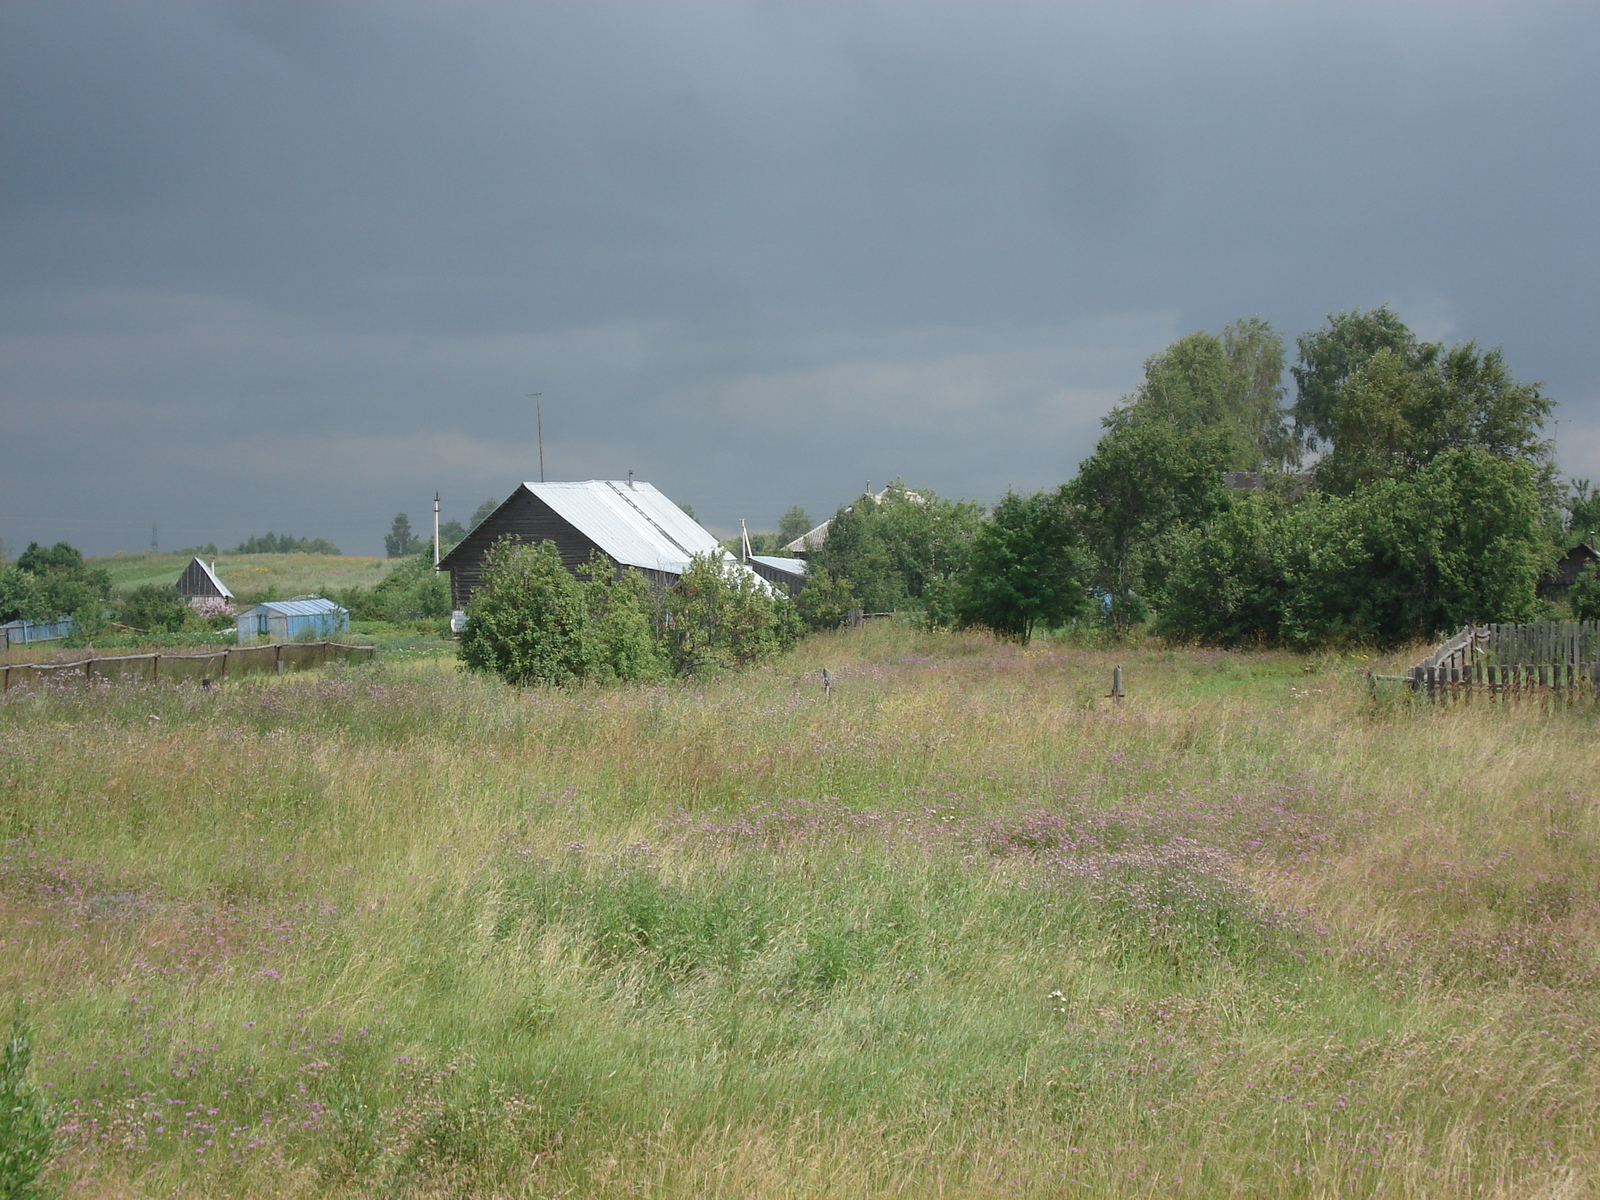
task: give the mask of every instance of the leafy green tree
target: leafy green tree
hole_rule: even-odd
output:
[[[249,537],[231,552],[238,554],[278,554],[299,553],[337,556],[341,553],[337,546],[322,538],[296,538],[290,534],[279,535],[269,530],[265,535]],[[212,546],[211,552],[216,552]]]
[[[583,586],[590,636],[587,675],[603,682],[623,681],[650,682],[667,676],[669,667],[652,625],[654,606],[649,587],[641,573],[631,567],[617,574],[609,561],[595,553],[588,564],[576,573]]]
[[[17,616],[34,620],[49,620],[62,616],[71,616],[78,631],[96,631],[104,625],[104,608],[111,595],[110,574],[102,568],[87,568],[80,552],[68,543],[59,542],[48,549],[32,542],[17,561],[17,572],[30,577],[27,582],[18,581],[8,588],[13,602],[21,604]]]
[[[1552,405],[1536,385],[1515,381],[1499,350],[1482,351],[1471,341],[1451,347],[1425,346],[1409,357],[1388,349],[1378,351],[1353,371],[1343,386],[1331,416],[1332,450],[1318,467],[1318,485],[1344,493],[1378,479],[1411,477],[1449,449],[1478,448],[1497,458],[1528,461],[1549,477],[1550,444],[1541,435]],[[1553,481],[1547,485],[1554,505]]]
[[[1445,451],[1412,479],[1382,479],[1347,496],[1314,494],[1291,506],[1271,495],[1236,494],[1205,530],[1189,531],[1168,582],[1161,622],[1164,632],[1224,644],[1263,642],[1307,646],[1356,641],[1394,644],[1456,628],[1468,621],[1526,621],[1536,612],[1536,584],[1550,556],[1537,469],[1527,461],[1500,459],[1479,447]]]
[[[660,594],[665,652],[676,674],[697,674],[745,665],[792,646],[800,635],[802,626],[793,604],[785,597],[777,596],[754,575],[720,554],[695,555],[677,584]]]
[[[846,580],[866,610],[878,612],[923,609],[937,602],[965,568],[972,540],[982,519],[982,507],[971,501],[949,501],[926,489],[911,490],[896,479],[879,498],[865,496],[838,511],[831,520],[825,545],[811,555],[810,566]]]
[[[806,625],[813,630],[837,629],[845,624],[850,609],[861,607],[848,581],[815,564],[808,564],[805,586],[794,600],[797,612]]]
[[[777,538],[780,545],[786,545],[808,532],[815,524],[802,506],[796,504],[789,507],[783,514],[779,522]]]
[[[0,623],[23,618],[35,619],[42,606],[38,592],[38,582],[33,574],[0,564]]]
[[[1288,415],[1283,406],[1285,390],[1282,384],[1285,353],[1282,339],[1262,317],[1242,318],[1226,326],[1222,338],[1222,346],[1230,369],[1231,381],[1242,422],[1252,439],[1252,470],[1260,464],[1286,468],[1298,462],[1298,445],[1289,425]]]
[[[353,587],[340,592],[335,598],[357,620],[382,621],[398,624],[447,618],[450,610],[448,577],[434,570],[431,555],[425,547],[423,551],[413,554],[400,563],[372,588]]]
[[[1600,564],[1590,563],[1578,576],[1568,591],[1567,598],[1575,618],[1582,621],[1600,621]]]
[[[80,574],[86,569],[82,553],[67,542],[58,542],[47,548],[36,542],[30,542],[29,546],[19,557],[15,565],[18,570],[40,577],[56,572]]]
[[[1581,479],[1571,482],[1563,504],[1566,515],[1564,527],[1568,534],[1600,543],[1600,489],[1594,489],[1588,479]]]
[[[1068,488],[1077,509],[1084,542],[1095,558],[1094,584],[1111,599],[1111,617],[1118,626],[1130,624],[1137,607],[1136,596],[1158,591],[1165,577],[1170,534],[1207,519],[1225,505],[1227,494],[1224,475],[1235,445],[1232,431],[1213,427],[1185,428],[1163,420],[1114,423]]]
[[[389,535],[385,535],[386,555],[391,558],[400,558],[417,552],[420,547],[420,541],[412,531],[407,513],[402,512],[395,515]]]
[[[1089,604],[1085,586],[1086,564],[1076,545],[1077,537],[1064,488],[1056,492],[1025,495],[1008,491],[976,534],[966,570],[957,588],[953,612],[959,625],[985,627],[1026,644],[1039,624],[1058,624],[1080,616]]]
[[[588,675],[592,656],[588,625],[588,612],[583,586],[563,565],[553,542],[519,543],[507,537],[495,543],[485,556],[481,581],[468,606],[468,625],[461,638],[461,659],[470,669],[494,673],[514,686],[568,683]]]
[[[119,621],[140,632],[175,632],[182,629],[189,615],[189,606],[173,587],[154,584],[143,584],[121,597],[119,606]]]
[[[1297,362],[1291,370],[1297,384],[1297,397],[1292,412],[1296,434],[1312,450],[1334,439],[1334,418],[1345,386],[1360,367],[1380,351],[1389,351],[1407,363],[1417,362],[1422,346],[1395,313],[1386,306],[1366,312],[1355,310],[1330,315],[1324,328],[1299,336]]]

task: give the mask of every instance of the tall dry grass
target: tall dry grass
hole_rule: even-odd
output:
[[[81,1194],[848,1196],[1589,1195],[1597,1175],[1596,1012],[1600,745],[1592,706],[1532,703],[1435,706],[1369,693],[1356,661],[1144,647],[1114,651],[877,629],[812,642],[750,676],[639,689],[516,693],[436,661],[243,683],[210,693],[180,688],[61,688],[0,704],[5,989],[26,996],[37,1033],[36,1071],[63,1114],[58,1175]],[[1114,662],[1126,667],[1130,699],[1115,708],[1104,696]]]

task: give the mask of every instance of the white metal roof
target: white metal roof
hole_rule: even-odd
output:
[[[688,568],[692,554],[728,554],[710,533],[650,484],[640,481],[588,480],[579,482],[525,483],[524,487],[595,543],[618,564],[681,575]]]
[[[210,565],[196,555],[192,562],[198,564],[211,583],[217,588],[221,596],[232,600],[235,596],[231,591],[220,579]]]
[[[760,563],[772,569],[803,577],[807,572],[809,566],[805,560],[789,557],[758,555],[751,555],[751,561]]]

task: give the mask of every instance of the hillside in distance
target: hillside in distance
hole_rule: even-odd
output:
[[[378,557],[300,554],[223,554],[214,556],[216,573],[240,600],[256,601],[272,593],[279,599],[301,594],[319,594],[356,585],[371,587],[384,578],[401,560]],[[115,591],[125,592],[144,584],[174,584],[189,560],[189,556],[173,554],[123,554],[86,560],[86,565],[109,570]]]

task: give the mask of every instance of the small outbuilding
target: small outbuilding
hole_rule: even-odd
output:
[[[750,555],[748,565],[757,575],[783,590],[793,599],[805,587],[808,564],[804,559],[790,557],[759,555]]]
[[[1575,583],[1580,573],[1593,564],[1600,563],[1600,552],[1593,544],[1580,542],[1567,550],[1557,562],[1553,571],[1540,582],[1539,591],[1541,595],[1558,597]]]
[[[349,628],[349,611],[328,599],[312,596],[301,596],[287,601],[264,601],[239,614],[236,621],[237,641],[242,644],[263,637],[275,642],[291,641],[304,637],[328,638]]]
[[[179,595],[191,600],[206,599],[217,599],[232,600],[235,596],[216,574],[214,565],[209,565],[197,556],[192,559],[178,579],[176,586]]]

